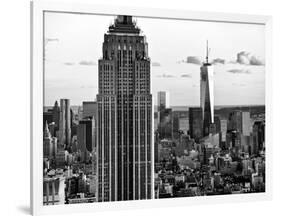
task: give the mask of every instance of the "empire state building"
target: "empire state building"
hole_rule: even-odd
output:
[[[99,61],[98,65],[99,69],[98,92],[97,99],[98,105],[97,128],[97,168],[98,182],[97,197],[99,202],[108,201],[151,199],[153,194],[152,177],[153,170],[152,155],[152,99],[150,83],[150,60],[148,56],[148,45],[144,36],[136,25],[131,16],[124,16],[119,14],[104,36],[104,40],[102,50],[102,57]]]

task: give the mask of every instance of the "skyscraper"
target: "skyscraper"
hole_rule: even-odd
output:
[[[93,150],[95,146],[95,120],[90,118],[87,119],[84,119],[79,121],[79,124],[77,130],[77,135],[78,147],[80,151],[81,151],[83,155],[83,159],[87,158],[85,156],[87,153],[87,151],[91,153]]]
[[[159,112],[162,108],[163,109],[169,108],[169,92],[163,91],[159,91],[157,94],[157,108]]]
[[[55,125],[56,130],[59,126],[60,109],[58,105],[58,103],[56,100],[52,111],[53,113],[53,121],[55,124]]]
[[[214,70],[213,65],[208,62],[208,52],[209,54],[208,46],[208,42],[207,45],[207,52],[206,61],[200,68],[201,72],[200,89],[200,105],[202,109],[203,129],[203,135],[206,136],[209,134],[209,128],[212,123],[214,123],[214,77],[213,79],[214,74]]]
[[[71,141],[71,124],[70,105],[70,100],[68,99],[60,99],[60,108],[59,127],[59,141],[60,147],[64,146],[68,147],[70,145]]]
[[[103,49],[103,53],[102,57],[99,61],[99,88],[97,98],[98,105],[97,126],[97,148],[98,168],[97,172],[98,176],[98,201],[132,200],[139,199],[150,199],[152,196],[152,177],[153,169],[151,156],[152,152],[152,96],[150,92],[150,60],[148,56],[148,45],[145,37],[130,16],[119,15],[104,36]]]
[[[55,158],[57,150],[57,139],[56,137],[52,137],[50,132],[49,129],[47,121],[46,120],[45,127],[43,134],[43,152],[44,158]]]
[[[202,139],[202,133],[203,135],[202,128],[203,130],[202,115],[202,109],[198,107],[193,107],[189,108],[189,131],[191,138],[194,138],[197,143],[201,137]]]

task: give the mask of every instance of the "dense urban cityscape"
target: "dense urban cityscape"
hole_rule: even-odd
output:
[[[53,106],[44,106],[43,115],[43,172],[44,176],[43,189],[43,205],[49,205],[149,199],[155,199],[198,196],[265,192],[265,105],[215,106],[214,82],[214,66],[209,59],[209,49],[207,44],[206,59],[200,68],[200,104],[196,107],[183,100],[184,107],[174,106],[169,103],[170,96],[168,91],[159,91],[157,95],[157,104],[153,105],[151,92],[150,63],[146,38],[131,17],[119,15],[104,36],[104,41],[102,45],[102,55],[98,63],[99,76],[98,83],[98,93],[95,100],[85,101],[81,104],[71,105],[71,99],[58,97]]]

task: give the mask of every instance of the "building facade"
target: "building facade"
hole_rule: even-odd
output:
[[[200,105],[202,109],[203,123],[203,135],[205,136],[209,135],[209,128],[212,123],[214,123],[214,73],[214,69],[213,65],[208,62],[208,45],[207,48],[207,53],[206,62],[201,66],[200,71],[201,69],[200,80]]]
[[[162,108],[163,109],[169,108],[169,92],[163,91],[159,91],[157,94],[157,107],[159,112]]]
[[[103,49],[103,53],[102,57],[99,61],[99,89],[97,97],[98,108],[97,123],[97,159],[98,167],[97,171],[98,179],[97,197],[99,202],[108,201],[146,199],[152,198],[152,175],[153,171],[152,160],[152,97],[150,87],[150,60],[148,56],[148,46],[145,36],[141,34],[140,30],[136,25],[131,16],[117,16],[113,25],[110,26],[108,31],[104,36]]]
[[[71,143],[71,123],[70,104],[70,100],[68,99],[60,99],[60,107],[59,126],[59,141],[60,147],[64,147],[62,146],[68,147]]]

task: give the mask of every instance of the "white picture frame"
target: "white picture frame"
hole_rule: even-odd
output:
[[[222,13],[198,12],[179,10],[171,10],[144,8],[120,7],[105,6],[81,3],[72,3],[35,0],[31,2],[31,159],[31,207],[33,215],[55,214],[66,213],[77,213],[101,211],[113,211],[119,209],[125,209],[144,208],[185,205],[205,204],[231,202],[244,202],[260,200],[270,200],[272,197],[272,139],[272,65],[271,46],[272,18],[268,16]],[[249,194],[226,196],[225,195],[208,197],[197,197],[170,199],[133,201],[127,202],[126,201],[88,204],[44,206],[42,201],[43,193],[42,183],[43,179],[42,159],[43,155],[42,140],[43,133],[42,129],[43,121],[43,60],[43,33],[44,35],[43,25],[44,11],[54,11],[64,13],[91,14],[100,14],[107,15],[128,14],[140,17],[147,17],[191,20],[200,21],[259,24],[265,26],[266,42],[266,67],[266,122],[266,144],[267,148],[266,155],[266,192]]]

